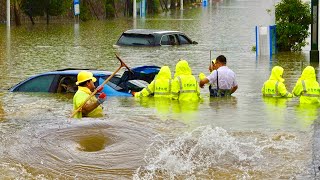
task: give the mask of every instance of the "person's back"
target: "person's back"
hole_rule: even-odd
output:
[[[139,92],[137,92],[133,95],[136,97],[144,97],[153,95],[155,97],[160,97],[171,98],[171,72],[169,67],[167,66],[163,66],[153,81],[145,88]]]
[[[270,97],[293,97],[293,95],[289,92],[287,90],[284,83],[283,84],[284,80],[282,77],[284,69],[283,68],[279,66],[274,66],[276,67],[273,67],[271,74],[269,78],[264,84],[261,90],[263,96]]]
[[[295,96],[300,96],[300,103],[307,104],[309,104],[320,103],[320,99],[319,101],[320,95],[320,89],[319,84],[316,79],[315,69],[311,66],[307,66],[303,71],[292,92]]]
[[[174,79],[172,82],[172,98],[181,101],[198,101],[200,98],[200,91],[197,80],[196,79],[192,74],[192,72],[186,60],[181,60],[177,63],[176,67],[175,76],[174,74]]]
[[[215,88],[214,85],[210,90],[210,96],[216,97],[220,97],[229,96],[233,93],[238,89],[238,85],[236,80],[236,76],[234,72],[226,66],[227,61],[225,56],[221,55],[216,58],[215,65],[216,70],[213,70],[211,74],[209,76],[205,77],[201,74],[200,81],[200,87],[203,88],[205,83],[215,84]]]

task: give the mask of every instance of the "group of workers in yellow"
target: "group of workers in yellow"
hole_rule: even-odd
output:
[[[301,98],[299,99],[301,104],[320,104],[320,89],[319,84],[316,79],[316,75],[315,70],[312,66],[307,66],[303,71],[300,77],[296,83],[292,91],[292,93],[288,92],[284,83],[285,80],[283,78],[284,69],[283,68],[279,66],[275,66],[272,70],[269,78],[264,84],[261,90],[263,96],[268,97],[280,97],[291,98],[295,96],[299,96]]]
[[[143,97],[152,95],[155,97],[162,97],[171,98],[175,100],[184,101],[198,101],[200,98],[200,88],[203,88],[205,84],[209,83],[211,84],[209,88],[211,96],[218,97],[229,96],[237,90],[238,86],[235,77],[235,73],[230,69],[226,65],[226,59],[222,54],[212,61],[212,62],[209,66],[210,75],[206,77],[203,72],[199,74],[199,84],[196,78],[192,75],[192,71],[187,61],[185,60],[180,60],[176,65],[174,77],[175,78],[171,79],[171,72],[168,66],[163,66],[160,70],[158,74],[152,82],[145,88],[141,91],[134,94],[135,97]]]
[[[226,66],[227,61],[225,56],[221,55],[214,59],[209,66],[210,75],[206,77],[203,72],[199,74],[199,82],[193,74],[187,60],[181,60],[176,64],[174,78],[171,78],[171,72],[169,66],[162,66],[159,72],[150,84],[139,92],[134,92],[132,93],[134,97],[139,98],[149,96],[153,96],[156,98],[167,98],[180,101],[186,101],[191,103],[200,100],[200,88],[203,88],[205,84],[210,84],[209,90],[210,92],[210,96],[217,97],[222,97],[229,96],[237,90],[238,86],[235,73]],[[294,88],[292,93],[288,92],[284,84],[283,73],[283,68],[279,66],[275,66],[272,70],[270,77],[264,84],[261,91],[262,91],[263,96],[272,97],[287,97],[300,96],[300,103],[320,103],[320,89],[319,84],[316,80],[315,69],[311,66],[307,66],[302,73]],[[95,89],[94,83],[96,79],[91,72],[86,71],[82,71],[78,73],[76,85],[78,86],[78,90],[74,96],[73,101],[73,108],[74,110],[78,109]],[[92,96],[84,105],[81,110],[74,116],[75,118],[88,117],[99,117],[103,116],[102,106],[101,105],[106,99],[106,95],[102,92],[98,98]],[[103,87],[98,86],[97,90],[101,93]]]

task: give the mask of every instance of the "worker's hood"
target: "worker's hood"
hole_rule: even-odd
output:
[[[283,68],[279,66],[274,66],[276,67],[273,67],[269,80],[276,80],[282,82],[284,82],[284,79],[282,77],[284,70]]]
[[[176,65],[175,73],[174,77],[176,77],[182,75],[192,75],[192,72],[190,67],[189,66],[187,61],[185,60],[180,60]]]
[[[307,66],[303,71],[299,80],[316,80],[316,78],[315,69],[311,66]]]
[[[171,79],[171,72],[169,67],[167,66],[163,66],[160,70],[156,77],[155,76],[156,81],[158,79]]]

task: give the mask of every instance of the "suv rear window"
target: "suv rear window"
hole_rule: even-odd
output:
[[[154,36],[152,35],[134,34],[122,34],[122,35],[119,39],[117,43],[119,45],[126,45],[130,46],[133,45],[140,46],[138,45],[145,46],[153,46],[154,44]]]
[[[45,75],[43,76],[35,77],[35,78],[31,80],[26,82],[23,84],[17,89],[14,91],[32,92],[49,92],[51,85],[55,77],[55,75]]]

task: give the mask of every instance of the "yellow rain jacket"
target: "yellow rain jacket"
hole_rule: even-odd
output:
[[[78,86],[78,90],[74,96],[73,99],[73,110],[75,110],[79,108],[86,99],[90,96],[91,92],[89,88],[85,87]],[[99,106],[86,115],[86,117],[103,117],[103,110],[101,105],[99,105]],[[80,111],[74,115],[74,118],[82,118],[83,116],[82,112]],[[92,96],[88,101],[88,102],[93,103],[97,101],[96,97],[94,96]]]
[[[154,97],[164,97],[171,98],[171,72],[169,67],[167,66],[163,66],[153,81],[145,88],[139,92],[135,93],[135,97],[145,97],[154,94]]]
[[[200,98],[200,91],[198,83],[196,79],[192,74],[191,68],[189,66],[187,61],[186,60],[182,60],[177,63],[175,72],[174,79],[172,82],[172,98],[181,101],[198,101]]]
[[[289,92],[287,90],[284,83],[283,84],[284,80],[282,77],[284,69],[283,68],[279,66],[275,66],[272,70],[271,74],[269,78],[264,84],[261,90],[263,96],[270,97],[293,97],[293,95]]]
[[[320,103],[320,89],[319,84],[316,79],[315,69],[311,66],[307,66],[303,71],[301,76],[298,80],[292,92],[295,96],[300,96],[300,103],[307,104],[309,104]]]

